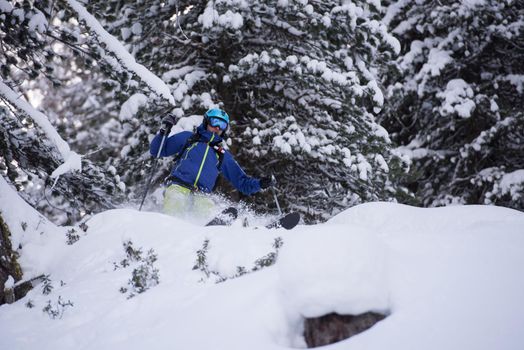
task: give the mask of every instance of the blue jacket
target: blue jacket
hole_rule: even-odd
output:
[[[183,152],[171,171],[171,175],[178,180],[182,184],[197,188],[202,191],[208,193],[212,191],[219,173],[218,165],[219,159],[217,152],[212,146],[216,145],[223,140],[220,136],[209,131],[202,124],[197,129],[199,140],[184,149],[187,140],[194,134],[188,131],[184,131],[176,134],[170,137],[166,140],[160,156],[164,157],[177,155],[178,153]],[[260,191],[260,183],[259,179],[248,177],[242,169],[234,159],[230,152],[226,150],[224,154],[220,170],[228,181],[232,183],[236,189],[245,194],[249,195]],[[161,143],[162,138],[162,134],[157,134],[150,144],[150,154],[156,157]]]

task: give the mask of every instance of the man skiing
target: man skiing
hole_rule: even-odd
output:
[[[249,195],[253,194],[272,185],[271,178],[265,177],[259,179],[247,176],[243,170],[234,159],[230,152],[222,148],[221,142],[225,139],[230,120],[229,116],[224,110],[214,108],[207,111],[201,125],[197,127],[196,132],[183,131],[167,138],[159,154],[159,149],[164,135],[168,135],[172,127],[176,122],[176,118],[169,114],[163,120],[160,131],[151,142],[150,151],[153,156],[175,156],[175,163],[169,176],[166,180],[163,209],[166,214],[182,217],[190,215],[192,216],[207,217],[211,214],[215,204],[208,195],[213,191],[217,177],[221,173],[238,190],[244,194]]]

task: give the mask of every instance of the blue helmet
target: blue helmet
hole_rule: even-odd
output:
[[[211,109],[207,111],[204,115],[204,121],[205,125],[219,126],[221,130],[225,131],[228,127],[230,120],[229,115],[224,111],[220,109],[214,108],[216,109]]]
[[[216,108],[215,108],[207,111],[204,116],[205,116],[206,119],[213,117],[217,118],[222,119],[229,124],[230,120],[229,115],[224,111],[220,109]]]

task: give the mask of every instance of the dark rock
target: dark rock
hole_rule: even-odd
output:
[[[315,318],[306,318],[304,326],[304,337],[309,348],[317,347],[335,343],[347,339],[368,329],[386,317],[385,315],[372,312],[368,312],[360,315],[341,315],[334,313]]]

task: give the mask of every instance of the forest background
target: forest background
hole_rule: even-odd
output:
[[[300,211],[308,222],[324,221],[344,209],[360,203],[383,200],[428,207],[455,204],[494,204],[524,211],[524,2],[507,0],[423,1],[408,0],[392,1],[223,0],[209,1],[159,0],[143,1],[65,1],[0,1],[0,173],[26,201],[58,224],[76,224],[91,214],[119,206],[139,206],[153,162],[148,146],[166,112],[174,113],[180,120],[176,130],[192,130],[207,109],[217,106],[226,110],[233,120],[227,146],[250,176],[276,175],[281,206],[287,211]],[[217,189],[234,200],[243,200],[261,212],[274,205],[270,192],[244,198],[221,178]],[[158,189],[173,163],[163,158],[153,176],[153,187]],[[153,194],[146,205],[155,207]]]

